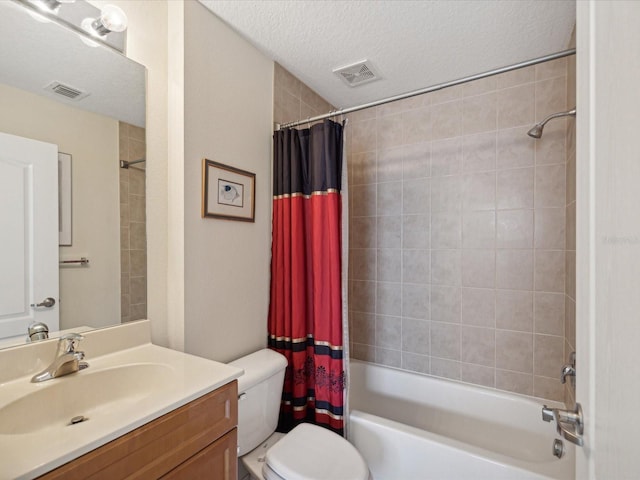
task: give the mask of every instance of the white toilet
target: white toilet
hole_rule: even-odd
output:
[[[245,374],[238,379],[238,454],[254,480],[369,480],[369,472],[366,464],[359,452],[344,438],[322,427],[310,424],[300,424],[287,434],[274,433],[277,425],[284,377],[287,362],[283,355],[268,349],[263,349],[234,361],[231,365],[244,369]]]

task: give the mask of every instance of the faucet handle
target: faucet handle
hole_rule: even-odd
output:
[[[64,353],[75,353],[77,348],[80,341],[84,339],[82,335],[75,333],[69,333],[60,337],[58,343],[58,348],[59,352]]]

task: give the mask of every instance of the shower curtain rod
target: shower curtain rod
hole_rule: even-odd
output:
[[[450,87],[502,73],[534,65],[548,61],[565,57],[576,54],[576,49],[574,48],[530,60],[473,75],[421,89],[375,101],[360,105],[332,111],[326,114],[316,116],[305,119],[283,124],[276,124],[276,129],[288,128],[310,123],[341,115],[346,114],[400,100]]]

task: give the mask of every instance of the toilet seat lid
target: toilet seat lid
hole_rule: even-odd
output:
[[[265,462],[277,475],[287,480],[366,480],[370,477],[367,466],[361,455],[349,442],[339,435],[319,426],[303,423],[296,427],[271,448],[267,451]]]

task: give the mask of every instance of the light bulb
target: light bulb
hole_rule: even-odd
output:
[[[116,6],[108,5],[104,7],[103,6],[99,20],[103,27],[112,32],[121,32],[127,29],[127,19],[126,15],[122,9]]]

